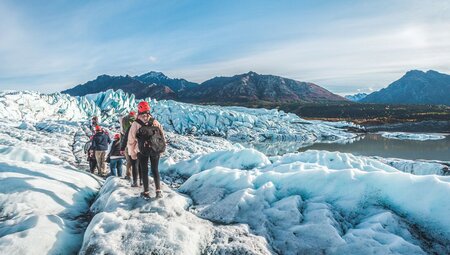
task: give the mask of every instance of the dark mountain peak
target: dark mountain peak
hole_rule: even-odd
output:
[[[397,81],[401,81],[404,79],[445,79],[449,77],[449,75],[435,71],[436,70],[429,70],[425,72],[420,70],[413,70],[409,71],[400,79]]]
[[[425,75],[425,72],[424,72],[420,70],[411,70],[407,72],[406,72],[404,76],[403,77],[419,76],[421,76]]]
[[[184,79],[173,79],[168,77],[161,72],[153,71],[151,71],[147,73],[139,76],[134,76],[133,78],[145,84],[151,84],[153,83],[164,86],[168,86],[172,91],[178,92],[186,90],[186,89],[194,87],[198,85],[197,83],[190,82]]]
[[[149,72],[139,76],[138,77],[142,79],[161,79],[159,80],[166,79],[170,79],[166,75],[161,72],[155,71],[151,71]]]
[[[450,105],[450,101],[448,96],[450,93],[450,75],[445,74],[432,70],[425,72],[418,70],[409,71],[399,79],[390,84],[389,86],[378,91],[372,93],[360,101],[364,102],[377,103],[409,104],[443,104]]]
[[[321,87],[311,83],[302,82],[277,76],[257,74],[256,72],[251,71],[246,73],[235,75],[231,77],[216,77],[206,81],[196,88],[186,91],[180,98],[190,102],[232,102],[236,103],[243,102],[255,102],[259,101],[266,102],[307,102],[330,101],[346,101],[346,99],[332,93]]]
[[[102,82],[103,82],[115,80],[130,80],[134,79],[132,77],[128,75],[124,76],[113,76],[104,74],[99,76],[93,81]]]
[[[112,78],[112,76],[104,74],[97,76],[96,80],[100,80],[98,81],[103,80],[107,80]]]
[[[442,77],[449,76],[449,75],[435,71],[436,70],[429,70],[425,73],[429,76],[434,77]]]

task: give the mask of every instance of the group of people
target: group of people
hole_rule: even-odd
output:
[[[89,164],[91,173],[95,173],[96,168],[98,175],[105,177],[109,175],[106,172],[106,163],[109,162],[110,168],[110,175],[122,177],[122,170],[123,160],[126,159],[126,172],[124,178],[131,180],[131,187],[138,187],[143,185],[144,190],[140,195],[146,199],[150,198],[149,191],[149,169],[148,165],[150,160],[151,170],[155,184],[156,194],[156,198],[161,198],[162,196],[158,166],[160,155],[165,149],[166,142],[163,129],[161,125],[150,113],[151,108],[148,102],[143,101],[138,104],[137,117],[136,112],[132,111],[126,116],[120,119],[121,125],[121,132],[114,135],[112,142],[108,132],[99,125],[98,119],[95,115],[91,121],[91,129],[95,133],[90,138],[90,145],[87,150]]]

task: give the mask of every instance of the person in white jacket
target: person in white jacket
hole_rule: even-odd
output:
[[[155,119],[151,117],[150,111],[150,107],[148,103],[143,101],[138,104],[138,113],[137,120],[133,122],[129,130],[127,146],[130,156],[134,162],[132,167],[133,173],[133,182],[132,186],[138,186],[137,181],[137,168],[139,168],[140,176],[143,182],[144,190],[141,194],[144,198],[149,198],[148,177],[148,162],[150,158],[151,169],[155,184],[156,192],[156,198],[161,198],[162,196],[158,166],[160,155],[152,156],[146,156],[139,153],[138,138],[137,140],[136,134],[141,126],[142,125],[138,123],[141,122],[147,125],[150,119],[154,119],[152,125],[159,128],[160,132],[164,137],[164,133],[161,124]]]

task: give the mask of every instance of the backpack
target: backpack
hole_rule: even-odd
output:
[[[138,143],[139,152],[145,156],[156,156],[165,151],[166,147],[165,139],[159,128],[153,125],[154,118],[151,118],[146,126],[141,120],[136,120],[141,126],[138,130],[136,136]]]
[[[131,125],[135,120],[135,118],[128,115],[127,115],[122,118],[122,128],[123,132],[126,132],[131,126]]]

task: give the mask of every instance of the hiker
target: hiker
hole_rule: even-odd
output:
[[[122,167],[124,155],[123,157],[120,153],[120,145],[121,147],[120,141],[121,135],[118,133],[114,135],[114,139],[112,143],[110,152],[109,152],[108,156],[110,160],[109,165],[110,163],[110,175],[112,176],[116,176],[121,177],[122,175]]]
[[[150,113],[150,107],[148,103],[143,101],[138,104],[138,115],[136,120],[132,124],[129,131],[128,140],[127,144],[130,155],[133,160],[138,160],[139,168],[145,191],[140,194],[145,199],[149,198],[149,181],[148,162],[150,158],[151,169],[155,184],[156,194],[156,198],[161,198],[162,196],[158,166],[160,154],[165,148],[165,142],[164,133],[161,124],[155,119],[154,119]],[[133,179],[135,176],[133,172]]]
[[[126,174],[125,179],[130,180],[132,175],[132,160],[128,152],[127,145],[129,128],[130,128],[132,123],[134,122],[136,117],[136,112],[132,111],[126,116],[125,116],[120,120],[121,124],[121,129],[122,135],[120,153],[125,156],[126,162]]]
[[[92,144],[93,136],[90,136],[90,140],[85,144],[84,149],[85,154],[87,154],[87,160],[89,163],[89,171],[94,174],[97,163],[97,162],[95,158],[94,150]]]
[[[94,135],[95,133],[95,127],[99,125],[98,117],[97,116],[93,116],[91,120],[90,126],[90,130],[91,130]]]
[[[106,175],[106,153],[108,149],[108,146],[111,141],[110,137],[106,134],[104,132],[102,128],[98,125],[95,128],[96,133],[95,134],[92,141],[93,145],[93,148],[95,152],[95,157],[97,162],[97,166],[98,174],[103,177],[107,176]]]

